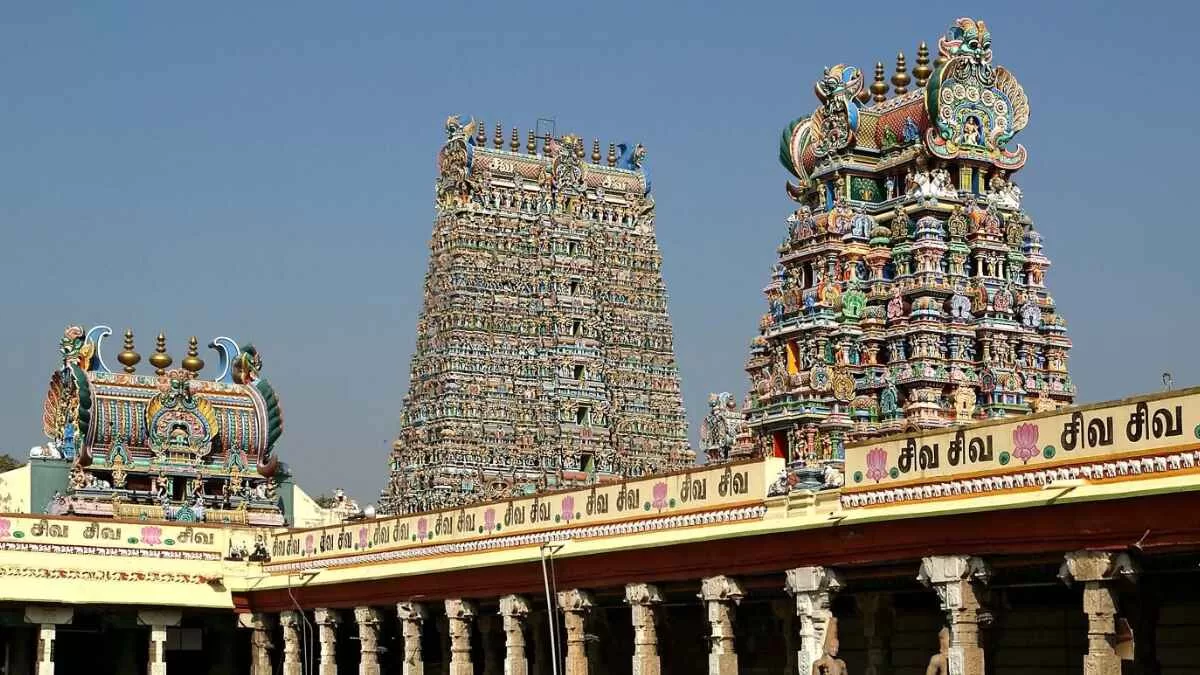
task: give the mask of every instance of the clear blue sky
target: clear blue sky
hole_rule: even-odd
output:
[[[559,131],[647,145],[658,208],[657,223],[693,440],[710,391],[746,391],[746,349],[765,305],[761,294],[790,210],[776,154],[781,127],[816,106],[811,87],[824,66],[844,61],[867,70],[905,50],[911,67],[918,41],[934,42],[956,16],[976,13],[991,26],[996,60],[1016,73],[1032,101],[1031,125],[1018,138],[1029,150],[1030,163],[1017,177],[1054,265],[1047,279],[1075,340],[1070,367],[1085,402],[1160,389],[1160,372],[1171,369],[1179,386],[1200,382],[1195,354],[1198,237],[1190,198],[1197,194],[1197,11],[1193,3],[923,3],[859,8],[793,1],[768,3],[588,2],[128,3],[25,3],[6,6],[0,28],[0,318],[6,334],[0,390],[0,449],[19,454],[41,441],[40,408],[62,329],[68,323],[134,328],[144,356],[164,329],[178,363],[187,337],[226,334],[258,345],[286,413],[281,453],[312,493],[341,486],[370,502],[384,481],[386,451],[398,428],[432,226],[435,159],[447,113],[530,129],[538,117],[556,117]]]

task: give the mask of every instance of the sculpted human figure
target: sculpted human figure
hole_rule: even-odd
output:
[[[939,652],[931,658],[926,670],[926,675],[949,675],[949,646],[950,638],[948,628],[944,627],[939,632],[938,636],[939,642]]]
[[[837,622],[837,618],[830,618],[827,624],[823,654],[821,658],[814,662],[812,668],[812,675],[849,675],[845,662],[837,657],[839,646]]]

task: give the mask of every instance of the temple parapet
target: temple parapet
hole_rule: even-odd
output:
[[[1094,483],[1193,470],[1200,462],[1200,388],[1073,408],[1064,411],[996,421],[934,432],[896,436],[846,448],[845,483],[842,498],[843,507],[858,507],[970,496],[1060,486],[1065,488],[1082,483]]]
[[[44,406],[43,429],[50,443],[33,449],[30,456],[51,464],[69,464],[66,480],[45,505],[46,513],[189,522],[210,521],[235,524],[282,525],[286,519],[276,480],[283,477],[274,447],[282,431],[282,414],[273,388],[260,375],[262,359],[253,345],[240,346],[228,337],[217,337],[209,346],[219,353],[218,375],[212,380],[198,379],[205,362],[199,358],[196,338],[192,337],[180,368],[173,368],[164,335],[159,334],[155,352],[148,358],[153,374],[135,373],[141,357],[134,349],[132,332],[126,331],[124,348],[116,357],[123,371],[110,370],[100,350],[101,340],[113,332],[107,326],[84,328],[68,326],[61,341],[62,367],[53,374]]]
[[[402,560],[459,552],[476,552],[541,543],[567,538],[575,540],[718,523],[760,520],[766,513],[764,502],[784,464],[779,460],[770,459],[724,465],[578,489],[411,515],[373,519],[324,528],[278,531],[271,537],[271,561],[265,568],[273,572]]]

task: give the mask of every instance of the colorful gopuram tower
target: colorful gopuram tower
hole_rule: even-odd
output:
[[[609,145],[606,158],[595,140],[589,158],[580,137],[529,134],[523,150],[516,128],[508,142],[498,124],[490,145],[483,125],[450,117],[446,124],[447,140],[439,155],[435,223],[410,384],[391,458],[391,476],[380,502],[381,512],[410,512],[576,484],[637,476],[692,464],[659,252],[654,233],[654,206],[641,145]]]
[[[1021,192],[1010,176],[1026,163],[1026,149],[1012,140],[1029,122],[1029,105],[1022,88],[1010,71],[992,64],[991,37],[983,21],[962,18],[940,39],[935,63],[922,42],[911,76],[901,53],[888,86],[882,62],[875,65],[874,82],[865,87],[861,70],[848,64],[828,67],[816,84],[817,111],[786,126],[779,158],[798,181],[786,190],[799,206],[790,217],[771,281],[765,290],[770,310],[762,318],[747,366],[753,386],[746,421],[762,453],[790,458],[802,480],[820,483],[822,466],[838,464],[846,440],[1056,408],[1071,402],[1076,392],[1067,371],[1067,327],[1043,281],[1050,262],[1042,253],[1042,238],[1021,206]]]

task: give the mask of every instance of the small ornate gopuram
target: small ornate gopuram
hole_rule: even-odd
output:
[[[868,87],[859,68],[842,64],[827,68],[816,83],[817,111],[786,126],[779,158],[797,180],[786,189],[798,206],[790,217],[771,281],[765,290],[770,311],[763,315],[747,366],[753,386],[746,419],[762,453],[787,458],[818,486],[823,464],[838,463],[846,440],[1052,409],[1072,402],[1075,390],[1067,371],[1067,327],[1043,281],[1050,262],[1042,253],[1042,238],[1021,206],[1021,193],[1011,176],[1026,163],[1026,149],[1012,140],[1028,123],[1029,105],[1022,87],[1007,69],[992,64],[991,35],[983,22],[963,17],[939,41],[936,62],[923,42],[910,76],[903,53],[898,56],[890,87],[880,62]]]
[[[489,143],[484,125],[449,117],[436,186],[437,211],[410,383],[391,459],[391,478],[379,502],[382,512],[412,512],[558,487],[664,471],[692,464],[659,252],[654,232],[654,203],[642,145],[609,145],[606,157],[595,140],[589,154],[578,136],[528,135],[523,149],[516,129],[508,142],[500,125]]]
[[[158,336],[155,352],[148,358],[153,374],[135,373],[142,356],[135,351],[132,332],[126,331],[124,348],[116,357],[122,368],[113,372],[100,352],[102,340],[113,332],[106,325],[85,329],[70,325],[61,340],[62,366],[52,376],[44,406],[43,429],[50,442],[30,452],[32,457],[69,464],[66,482],[45,508],[51,514],[100,515],[144,520],[205,521],[259,525],[283,525],[284,515],[275,480],[281,464],[273,449],[282,431],[282,415],[273,389],[260,375],[262,360],[252,344],[241,347],[228,337],[217,337],[210,346],[219,353],[219,374],[213,382],[197,378],[203,366],[194,336],[178,369],[173,367],[163,334]]]

